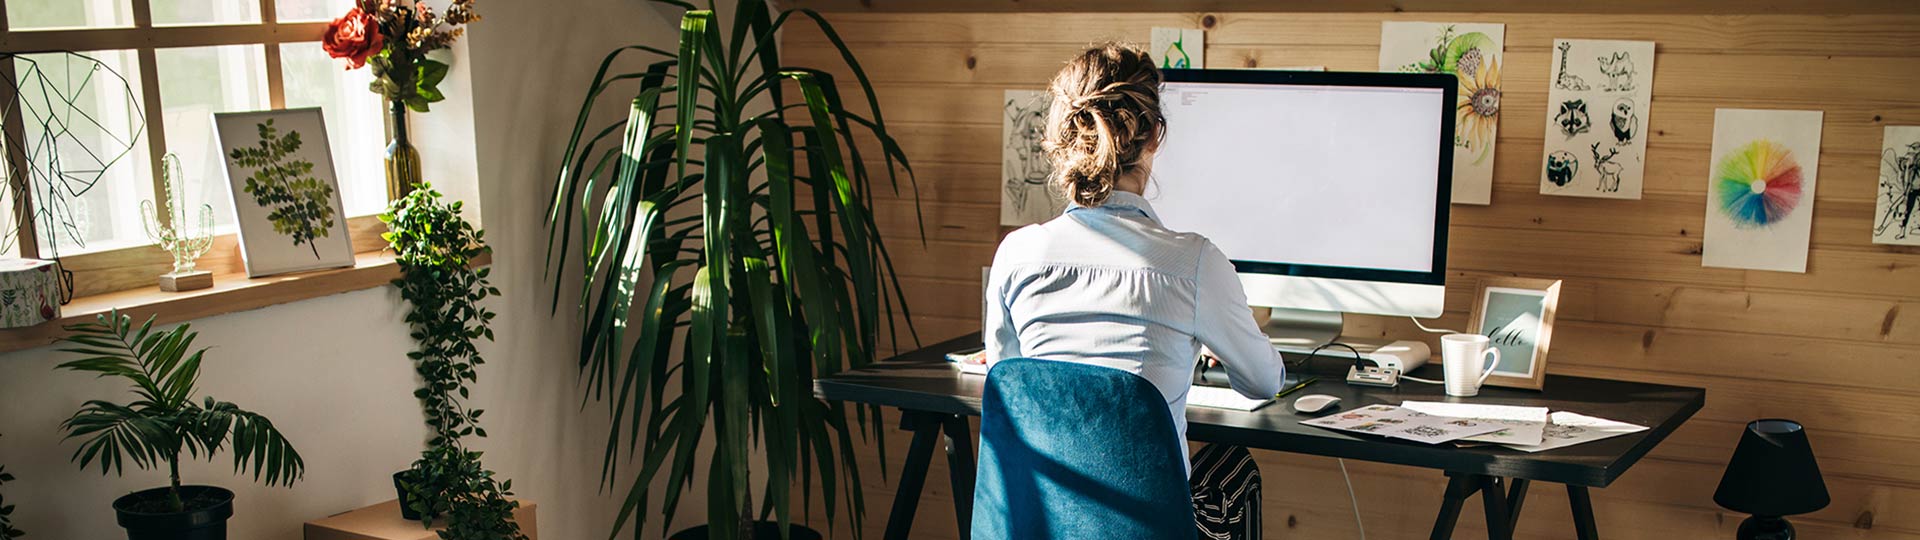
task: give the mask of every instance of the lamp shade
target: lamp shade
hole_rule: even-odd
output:
[[[1714,496],[1715,503],[1730,510],[1761,516],[1786,516],[1813,512],[1825,507],[1831,502],[1802,424],[1790,420],[1765,419],[1751,422],[1746,428]]]

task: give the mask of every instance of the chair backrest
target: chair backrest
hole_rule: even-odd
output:
[[[996,363],[987,378],[983,404],[980,457],[974,497],[972,536],[977,539],[1152,539],[1195,538],[1196,534],[1183,454],[1163,395],[1146,379],[1121,370],[1088,364],[1030,359],[1010,359]]]

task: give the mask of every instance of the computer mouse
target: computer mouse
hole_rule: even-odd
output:
[[[1301,396],[1294,401],[1293,406],[1296,411],[1302,413],[1315,413],[1326,409],[1337,404],[1342,400],[1338,397],[1321,394]]]

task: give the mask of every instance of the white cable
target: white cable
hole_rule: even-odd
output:
[[[1454,330],[1446,329],[1434,329],[1424,326],[1417,318],[1409,317],[1416,325],[1419,328],[1425,332],[1439,334],[1456,334],[1465,333]]]
[[[1353,485],[1349,476],[1343,459],[1337,458],[1343,477],[1346,482],[1347,488],[1354,513],[1358,530],[1360,536],[1360,540],[1365,540],[1366,537],[1363,523],[1355,494]]]
[[[1439,385],[1444,383],[1440,381],[1425,379],[1403,375],[1398,378],[1403,381],[1409,381],[1422,383]]]

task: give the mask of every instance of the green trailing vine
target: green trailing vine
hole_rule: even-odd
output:
[[[487,252],[482,232],[461,217],[462,202],[443,202],[440,194],[423,184],[379,217],[390,229],[383,236],[395,252],[403,276],[392,282],[412,307],[405,319],[419,348],[408,354],[422,382],[414,394],[421,402],[430,434],[426,449],[402,480],[414,507],[432,525],[433,518],[446,517],[447,527],[439,537],[450,540],[518,540],[526,538],[511,518],[519,503],[509,499],[512,481],[497,481],[480,463],[481,452],[466,449],[461,441],[468,436],[486,437],[486,431],[476,423],[484,411],[468,406],[469,384],[477,381],[477,368],[484,363],[476,342],[494,339],[489,324],[495,314],[480,304],[483,300],[500,292],[488,282],[489,268],[473,268],[473,261]]]
[[[317,238],[328,237],[335,223],[335,213],[331,201],[335,191],[332,185],[313,176],[314,163],[304,159],[290,159],[302,146],[300,132],[290,129],[282,136],[271,119],[257,125],[260,138],[258,146],[233,149],[228,155],[236,165],[253,169],[242,190],[252,196],[256,204],[271,209],[268,217],[277,233],[291,237],[295,245],[308,244],[317,260],[319,256],[314,242]]]

